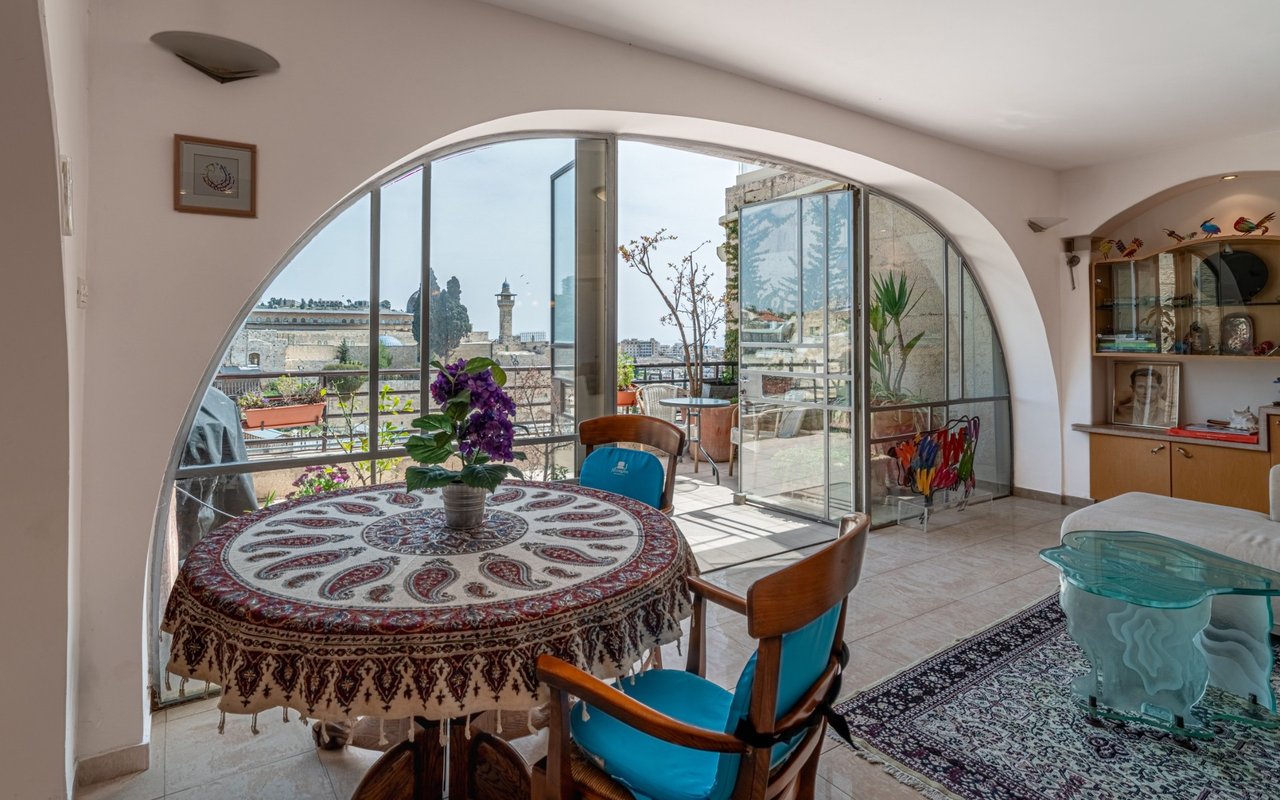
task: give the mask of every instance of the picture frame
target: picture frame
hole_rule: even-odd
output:
[[[1109,371],[1110,397],[1110,414],[1109,421],[1113,424],[1165,429],[1178,426],[1179,415],[1180,381],[1181,364],[1174,362],[1164,362],[1133,360],[1116,360]]]
[[[174,134],[174,210],[182,212],[256,218],[257,146],[252,144]]]

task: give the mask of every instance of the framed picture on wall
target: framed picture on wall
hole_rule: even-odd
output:
[[[178,134],[174,136],[174,209],[184,212],[249,217],[256,217],[256,183],[257,149],[255,145],[221,140],[200,138]]]
[[[1169,428],[1178,425],[1181,364],[1167,362],[1115,361],[1111,370],[1111,423],[1118,424],[1162,428]]]

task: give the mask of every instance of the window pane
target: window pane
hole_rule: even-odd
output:
[[[944,279],[945,240],[922,218],[895,202],[874,195],[869,198],[871,295],[869,302],[873,402],[882,405],[918,402],[945,398],[945,363],[944,340],[945,310]]]
[[[803,224],[801,245],[802,253],[802,301],[801,342],[823,345],[825,336],[826,298],[826,196],[811,196],[802,199]]]
[[[834,374],[852,374],[851,339],[853,308],[852,278],[853,192],[842,192],[828,195],[828,224],[827,228],[828,276],[828,371]]]
[[[1008,394],[1008,383],[1003,354],[987,308],[969,272],[966,268],[963,275],[964,330],[964,397],[984,397]]]
[[[380,332],[378,348],[379,384],[376,388],[378,423],[377,448],[383,450],[398,446],[413,432],[410,424],[421,412],[419,345],[421,319],[408,310],[411,304],[420,311],[423,169],[419,167],[384,184],[381,190],[379,305]],[[379,460],[378,482],[388,482],[399,474],[391,460]],[[369,450],[366,438],[361,449]]]
[[[573,188],[574,142],[571,138],[509,141],[433,161],[430,174],[430,258],[429,321],[431,354],[446,361],[475,357],[492,358],[508,369],[508,388],[517,404],[517,436],[544,436],[553,432],[553,413],[572,414],[575,250]],[[553,361],[559,382],[552,386]]]
[[[799,201],[786,200],[745,207],[741,211],[741,274],[740,287],[742,308],[741,337],[743,342],[770,342],[793,343],[798,341],[797,318],[799,307]]]

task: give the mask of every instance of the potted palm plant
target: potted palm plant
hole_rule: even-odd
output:
[[[411,424],[423,433],[409,437],[405,444],[409,456],[424,466],[411,466],[405,471],[407,487],[410,491],[428,488],[442,488],[446,526],[463,529],[479,527],[483,523],[485,496],[509,476],[522,477],[522,472],[508,462],[525,459],[524,453],[513,452],[515,404],[502,388],[506,381],[506,374],[497,363],[488,358],[473,358],[446,365],[432,361],[438,373],[430,388],[432,398],[443,410],[416,419]],[[445,466],[446,462],[460,465],[458,470]]]
[[[256,391],[245,394],[237,401],[243,413],[242,424],[246,429],[287,428],[320,424],[324,415],[326,391],[314,382],[301,380],[293,376],[284,375],[269,382],[267,392]]]
[[[911,403],[914,398],[902,388],[909,358],[926,333],[921,331],[908,339],[904,330],[904,322],[919,302],[914,283],[908,284],[906,276],[900,272],[876,274],[872,276],[872,296],[868,314],[870,331],[868,353],[872,376],[871,401],[872,406],[893,406]],[[916,430],[916,411],[900,410],[896,412],[881,412],[872,414],[872,436],[879,439]]]
[[[637,390],[634,384],[636,371],[634,358],[620,352],[617,357],[617,407],[624,407],[634,406],[637,402]]]

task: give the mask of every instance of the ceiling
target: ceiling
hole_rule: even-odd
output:
[[[725,70],[981,150],[1056,169],[1105,163],[1186,143],[1280,129],[1280,8],[1271,0],[1165,0],[1159,4],[1102,0],[975,0],[963,3],[934,0],[734,0],[485,0],[491,4]]]

